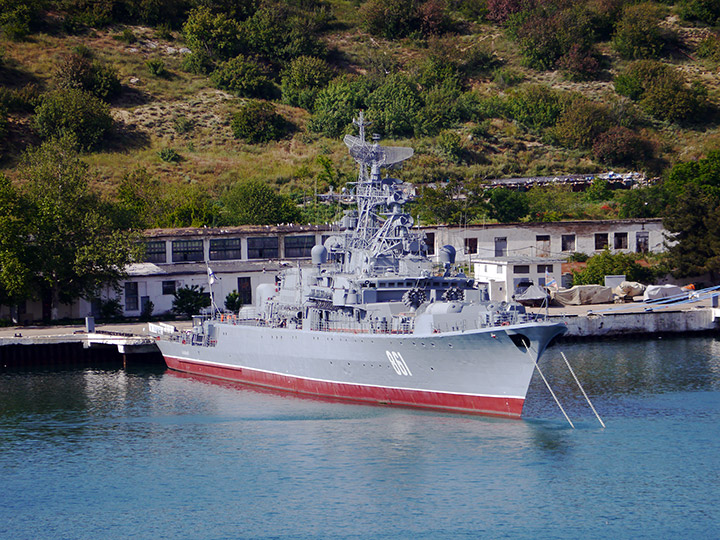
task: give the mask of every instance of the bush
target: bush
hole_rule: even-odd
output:
[[[233,19],[227,17],[222,13],[214,13],[207,7],[200,7],[192,10],[183,26],[183,34],[186,43],[196,57],[184,65],[197,67],[204,66],[209,62],[217,60],[223,61],[235,57],[242,49],[241,31],[239,23]]]
[[[665,43],[665,39],[659,25],[659,15],[656,4],[646,2],[641,4],[627,6],[624,10],[621,20],[617,24],[612,40],[613,46],[620,56],[627,59],[656,58],[660,55]]]
[[[653,143],[647,139],[627,128],[619,126],[614,126],[599,136],[594,143],[592,149],[594,156],[601,162],[609,165],[634,166],[643,164],[654,158],[655,149]]]
[[[603,285],[605,275],[625,275],[627,280],[648,283],[654,281],[655,277],[652,270],[637,263],[632,255],[624,253],[611,254],[609,250],[606,250],[602,253],[589,258],[585,269],[579,272],[573,272],[573,285],[596,284]]]
[[[237,313],[243,305],[240,301],[240,296],[236,289],[228,294],[225,299],[224,304],[225,309],[232,312]]]
[[[149,300],[143,304],[140,316],[140,321],[148,321],[151,319],[154,309],[154,305],[152,301]]]
[[[146,62],[149,72],[153,75],[159,77],[167,77],[168,73],[165,68],[165,64],[163,60],[159,59],[151,59]]]
[[[401,74],[394,74],[387,77],[384,83],[369,95],[367,102],[368,106],[367,115],[368,119],[374,123],[373,129],[388,136],[408,136],[413,134],[415,130],[415,119],[422,105],[417,88],[409,78]]]
[[[111,66],[92,61],[87,55],[71,54],[64,58],[55,71],[53,79],[57,87],[63,89],[79,89],[90,93],[104,101],[108,101],[120,93],[121,87],[116,69]]]
[[[497,22],[502,23],[506,22],[512,15],[515,15],[523,11],[533,9],[536,3],[535,0],[487,0],[487,19]]]
[[[567,147],[588,149],[592,147],[594,140],[611,126],[611,120],[605,106],[580,97],[574,97],[565,107],[553,129],[553,133],[560,143]]]
[[[562,110],[559,94],[545,85],[527,85],[511,92],[506,102],[506,112],[513,120],[530,128],[539,129],[554,126]]]
[[[266,184],[258,180],[247,180],[233,185],[223,197],[224,209],[223,209],[228,225],[270,225],[282,223],[296,223],[301,216],[297,206],[287,197],[276,193]]]
[[[708,59],[717,64],[720,64],[720,38],[715,35],[709,35],[698,44],[697,51],[698,56]]]
[[[600,71],[600,63],[597,56],[593,49],[584,48],[581,44],[574,44],[567,53],[564,54],[557,63],[558,68],[563,72],[566,78],[572,81],[583,81],[596,79]]]
[[[242,55],[238,56],[221,64],[218,69],[211,74],[211,79],[217,88],[231,91],[242,97],[270,97],[275,93],[273,85],[268,75],[268,70],[257,62]]]
[[[158,155],[162,161],[170,163],[176,163],[180,162],[182,158],[179,153],[175,150],[171,148],[162,148],[158,153]]]
[[[176,116],[173,120],[173,125],[175,132],[179,135],[184,135],[189,133],[193,131],[195,124],[192,120],[186,117],[181,115],[182,116]]]
[[[420,22],[418,16],[419,0],[369,0],[360,9],[360,16],[365,29],[371,34],[389,39],[397,39],[407,36],[420,29]]]
[[[282,138],[287,132],[287,123],[282,116],[277,113],[274,105],[268,102],[254,101],[250,101],[240,110],[231,117],[231,128],[235,137],[251,144],[261,143],[265,143]]]
[[[99,320],[112,320],[121,318],[123,314],[123,310],[121,302],[117,299],[101,299],[99,302]]]
[[[720,4],[715,0],[682,0],[679,5],[679,13],[682,18],[686,20],[697,20],[711,26],[716,26],[720,25]]]
[[[179,287],[175,292],[172,304],[172,311],[177,314],[185,317],[189,319],[194,315],[198,314],[202,309],[211,306],[210,296],[204,292],[204,288],[197,285]]]
[[[696,85],[692,87],[688,87],[681,72],[668,65],[653,60],[642,60],[630,64],[626,70],[616,78],[615,85],[616,91],[637,101],[642,109],[653,116],[661,120],[674,121],[686,121],[699,118],[706,109],[706,92],[702,86]]]
[[[462,118],[469,118],[472,112],[467,109],[465,100],[461,99],[461,91],[452,81],[433,87],[422,95],[424,103],[417,115],[415,126],[415,133],[432,136],[456,123]]]
[[[36,129],[42,138],[60,137],[65,134],[73,134],[80,149],[89,150],[96,148],[112,126],[113,122],[108,105],[96,97],[78,89],[67,89],[55,91],[46,95],[42,103],[37,107],[34,121]]]
[[[0,31],[7,39],[15,41],[20,40],[30,34],[33,23],[39,19],[38,15],[43,3],[37,0],[5,0],[0,3]]]
[[[353,116],[357,114],[358,110],[366,108],[366,104],[371,88],[369,82],[365,79],[357,79],[342,77],[332,81],[318,93],[315,102],[314,113],[308,124],[309,130],[335,139],[347,131],[352,122]]]
[[[282,100],[287,104],[304,108],[311,111],[318,93],[326,86],[332,78],[333,70],[323,59],[307,56],[302,56],[292,60],[282,74],[281,81]]]

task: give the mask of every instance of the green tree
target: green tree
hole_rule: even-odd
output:
[[[371,90],[369,83],[363,79],[344,77],[339,77],[330,82],[327,86],[319,92],[315,102],[314,113],[308,124],[309,130],[317,133],[321,133],[327,137],[337,138],[348,130],[351,125],[353,117],[358,110],[366,108],[366,102]]]
[[[176,289],[172,304],[172,311],[176,314],[190,319],[194,315],[199,314],[202,309],[211,306],[211,300],[209,294],[205,293],[204,288],[197,285],[191,285],[182,287]]]
[[[573,96],[564,107],[552,131],[556,138],[565,146],[573,148],[591,148],[596,138],[611,126],[611,119],[606,107],[602,105],[578,96]]]
[[[292,60],[282,73],[281,78],[281,89],[283,102],[309,110],[313,108],[317,95],[322,88],[326,87],[333,76],[333,70],[325,61],[319,58],[308,56],[302,56]]]
[[[116,207],[117,211],[116,221],[121,228],[130,229],[144,229],[159,226],[159,221],[167,211],[167,206],[163,198],[163,190],[158,179],[152,176],[146,168],[137,168],[124,176],[121,181],[116,195],[117,203]]]
[[[65,57],[56,68],[53,78],[56,86],[61,89],[76,89],[85,91],[105,101],[109,101],[120,93],[121,87],[116,68],[99,62],[93,62],[89,57],[79,54],[70,54]]]
[[[107,206],[89,186],[90,174],[87,165],[77,157],[73,141],[67,138],[46,142],[38,148],[30,150],[24,157],[18,172],[21,187],[20,195],[27,206],[22,237],[29,255],[27,267],[31,270],[30,280],[35,288],[56,307],[57,302],[69,303],[80,297],[95,298],[102,287],[116,285],[123,276],[124,269],[134,258],[136,251],[136,238],[129,233],[117,230],[110,218]]]
[[[27,241],[28,217],[26,208],[16,188],[6,176],[0,174],[0,304],[11,305],[33,295],[31,262]]]
[[[401,74],[392,74],[387,77],[382,85],[370,94],[367,101],[368,105],[367,116],[369,120],[373,122],[373,129],[388,136],[402,136],[413,135],[415,128],[415,118],[422,105],[416,85],[407,77]]]
[[[720,268],[720,171],[720,151],[713,151],[705,158],[695,161],[676,164],[669,173],[664,183],[664,187],[669,196],[669,203],[663,216],[663,226],[670,234],[667,254],[668,260],[676,275],[681,277],[699,275],[709,272],[714,280]]]
[[[199,7],[191,11],[183,27],[183,36],[188,47],[196,54],[203,58],[207,58],[209,62],[226,60],[234,57],[242,50],[243,44],[241,36],[240,23],[222,13],[215,13],[207,7]]]
[[[526,194],[518,191],[504,188],[495,188],[490,191],[489,198],[489,208],[488,212],[490,217],[502,223],[506,223],[517,222],[528,214],[529,210],[529,206]]]
[[[226,310],[237,313],[242,306],[243,305],[240,300],[240,296],[237,290],[234,290],[225,297],[224,306]]]
[[[533,129],[540,129],[553,126],[557,121],[562,111],[562,105],[559,94],[545,85],[525,85],[510,92],[506,104],[506,114],[517,122]]]
[[[653,270],[638,263],[632,255],[624,253],[619,253],[613,254],[607,249],[600,254],[589,258],[585,269],[578,272],[573,272],[573,285],[580,285],[595,284],[604,285],[604,277],[607,275],[625,275],[627,280],[645,283],[652,282],[655,278]]]
[[[283,223],[293,223],[298,221],[300,214],[296,205],[287,197],[276,193],[266,184],[258,180],[246,180],[234,184],[222,198],[224,206],[223,213],[226,222],[231,225],[269,225]]]
[[[35,121],[35,127],[40,135],[45,139],[67,135],[72,135],[79,148],[85,150],[97,148],[113,124],[108,105],[98,98],[81,90],[72,88],[52,92],[46,96],[36,110]]]

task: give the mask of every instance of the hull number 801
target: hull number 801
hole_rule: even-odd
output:
[[[386,354],[389,361],[395,371],[398,375],[413,376],[409,368],[403,358],[400,352],[392,351],[387,351],[386,349]]]

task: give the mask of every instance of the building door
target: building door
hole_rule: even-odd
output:
[[[502,257],[507,256],[507,237],[495,237],[495,257]]]
[[[636,234],[636,252],[641,253],[647,253],[649,250],[649,231],[638,231]]]
[[[542,257],[548,257],[550,254],[550,235],[536,235],[536,252],[537,256]]]
[[[242,305],[247,305],[252,304],[252,296],[251,277],[238,277],[237,285],[238,284],[237,290],[239,295],[239,300]]]

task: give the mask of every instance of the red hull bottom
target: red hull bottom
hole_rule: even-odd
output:
[[[178,371],[287,391],[311,396],[345,400],[363,403],[427,409],[451,412],[517,418],[521,417],[524,399],[448,393],[381,387],[313,380],[275,374],[250,369],[219,366],[165,356],[165,360],[169,368]]]

